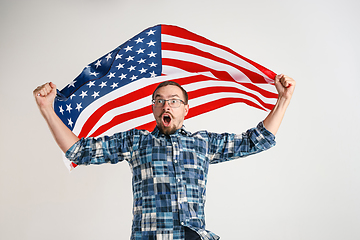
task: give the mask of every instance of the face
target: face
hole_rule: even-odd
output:
[[[178,129],[182,127],[184,119],[187,114],[189,109],[189,105],[184,105],[182,102],[179,108],[171,108],[168,103],[168,101],[166,101],[163,107],[155,107],[153,104],[152,107],[153,113],[158,127],[161,132],[168,135],[174,133]],[[182,91],[179,87],[172,85],[168,85],[163,87],[162,87],[157,90],[154,95],[154,99],[180,99],[184,101],[184,97]]]

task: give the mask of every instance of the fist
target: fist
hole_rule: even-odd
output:
[[[33,92],[36,102],[38,105],[40,109],[50,107],[52,107],[56,94],[56,85],[51,82],[47,83],[46,83],[36,88]]]
[[[291,99],[293,93],[295,88],[296,82],[291,78],[283,74],[278,74],[275,78],[275,86],[278,92],[279,98]]]

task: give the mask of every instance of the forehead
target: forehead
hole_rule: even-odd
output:
[[[182,91],[179,87],[172,85],[168,85],[163,87],[162,87],[157,90],[154,94],[155,99],[156,98],[158,97],[165,98],[177,97],[183,99],[184,99],[184,96]]]

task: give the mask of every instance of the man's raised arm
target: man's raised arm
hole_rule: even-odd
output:
[[[283,118],[286,110],[290,102],[296,83],[293,79],[285,75],[281,74],[276,76],[275,81],[275,86],[278,92],[278,99],[274,107],[269,114],[265,119],[263,123],[266,129],[275,135],[277,132],[279,128]]]
[[[56,85],[50,82],[36,88],[33,92],[34,97],[42,115],[46,121],[52,133],[54,138],[58,145],[64,153],[75,143],[80,139],[61,121],[61,120],[56,114],[53,108],[53,104],[56,94]]]

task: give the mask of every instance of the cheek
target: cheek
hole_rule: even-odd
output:
[[[152,106],[152,111],[155,116],[158,116],[159,114],[159,108],[154,108],[156,107]]]
[[[185,111],[183,110],[178,109],[180,110],[175,112],[177,113],[174,112],[175,115],[174,115],[176,119],[177,122],[178,120],[178,122],[182,120],[183,120],[183,119],[185,115]]]

